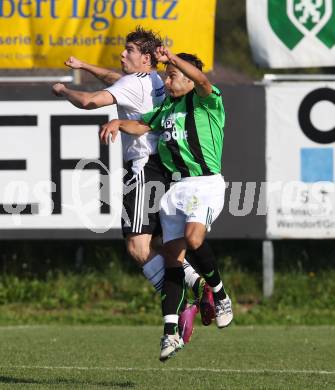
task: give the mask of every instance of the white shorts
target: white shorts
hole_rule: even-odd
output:
[[[184,237],[184,232],[186,223],[193,222],[197,222],[205,225],[208,231],[210,231],[210,226],[222,211],[224,204],[225,184],[223,176],[219,175],[190,177],[184,178],[172,186],[161,199],[160,208],[160,218],[162,227],[164,243],[179,238]]]

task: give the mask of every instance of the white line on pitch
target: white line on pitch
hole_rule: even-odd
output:
[[[209,368],[200,367],[192,368],[144,368],[120,367],[97,367],[63,366],[31,366],[24,365],[20,366],[0,366],[0,369],[27,369],[32,370],[36,369],[41,370],[68,370],[97,371],[131,371],[148,372],[152,371],[157,372],[198,372],[200,371],[205,372],[226,373],[249,374],[301,374],[324,375],[335,375],[335,371],[319,370],[297,370],[255,369],[231,369]]]

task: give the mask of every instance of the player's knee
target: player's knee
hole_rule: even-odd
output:
[[[185,237],[187,245],[188,248],[192,250],[196,250],[202,245],[203,241],[203,237],[193,234],[189,234],[191,235],[186,235]]]
[[[131,240],[127,242],[127,250],[131,257],[141,266],[143,266],[147,261],[149,257],[150,253],[150,248],[143,245],[138,245],[136,244]]]

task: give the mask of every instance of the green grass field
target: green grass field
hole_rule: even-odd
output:
[[[191,342],[172,359],[164,364],[158,361],[161,327],[137,326],[46,326],[0,326],[0,389],[193,389],[335,389],[335,326],[290,327],[268,326],[242,327],[234,326],[220,331],[214,327],[197,327]]]

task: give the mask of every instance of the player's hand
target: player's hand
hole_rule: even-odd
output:
[[[117,119],[115,119],[101,126],[100,135],[100,139],[101,143],[108,145],[110,137],[111,135],[111,142],[114,142],[119,131],[120,121]]]
[[[159,62],[166,63],[170,61],[170,58],[172,54],[166,47],[162,46],[161,46],[156,49],[155,54],[156,58]]]
[[[83,63],[80,60],[73,56],[71,56],[63,63],[73,69],[79,69],[81,68]]]
[[[59,97],[63,96],[62,95],[63,90],[64,92],[65,86],[65,85],[61,83],[57,83],[53,85],[52,90],[55,95]]]

